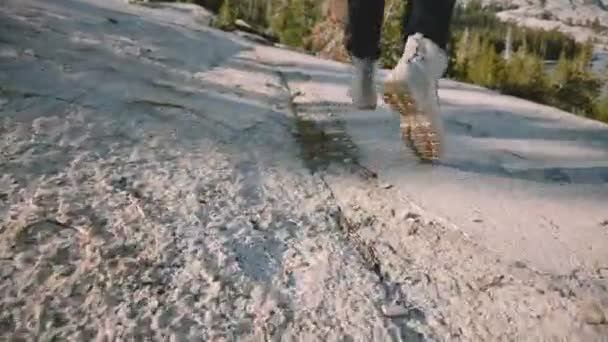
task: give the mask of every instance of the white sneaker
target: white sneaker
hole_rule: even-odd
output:
[[[446,53],[432,41],[418,33],[409,37],[406,43],[403,55],[397,65],[388,76],[384,85],[384,101],[401,114],[401,128],[404,141],[413,148],[416,154],[422,159],[428,161],[438,159],[442,153],[443,141],[443,127],[440,115],[438,96],[438,81],[444,73],[447,68],[448,59]]]
[[[364,110],[372,110],[376,108],[377,104],[377,94],[375,86],[375,76],[376,70],[375,61],[370,59],[360,59],[352,56],[352,63],[354,68],[353,77],[349,94],[352,99],[354,105],[358,108]]]

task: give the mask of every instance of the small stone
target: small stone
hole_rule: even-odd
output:
[[[201,291],[201,285],[199,284],[193,284],[190,288],[190,292],[193,294],[199,294]]]
[[[595,325],[600,324],[604,324],[608,323],[605,315],[601,307],[597,303],[591,302],[593,303],[588,303],[584,305],[581,311],[584,322],[588,324],[593,324]]]
[[[419,219],[420,217],[420,215],[410,212],[409,212],[404,215],[404,220],[409,221],[415,221]]]
[[[8,277],[14,272],[15,268],[14,266],[10,265],[0,265],[0,279],[6,278]]]
[[[61,265],[57,267],[53,267],[54,273],[58,275],[63,277],[67,277],[74,273],[76,269],[76,267],[72,265]]]
[[[519,268],[526,268],[527,266],[524,262],[520,261],[515,261],[513,265],[514,267]]]
[[[387,189],[387,190],[392,188],[395,187],[391,184],[386,183],[380,186],[382,187],[380,188]]]
[[[391,305],[386,304],[382,305],[382,311],[385,317],[396,318],[406,316],[410,313],[409,309],[404,307],[401,305],[390,304]]]

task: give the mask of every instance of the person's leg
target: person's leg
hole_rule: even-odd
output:
[[[385,2],[384,0],[348,0],[348,20],[346,26],[346,48],[352,56],[361,59],[377,60],[380,55],[380,42]]]
[[[413,146],[418,155],[423,159],[429,160],[438,159],[442,151],[443,141],[443,128],[441,120],[437,95],[438,79],[442,77],[447,67],[448,59],[445,49],[448,40],[453,8],[456,0],[409,0],[404,26],[404,34],[406,42],[402,57],[385,82],[385,100],[394,108],[402,113],[401,129],[404,140]]]
[[[380,42],[385,2],[382,0],[348,0],[348,17],[345,30],[345,44],[347,49],[351,56],[354,68],[354,75],[350,93],[354,104],[361,109],[375,109],[377,102],[377,96],[374,79],[375,73],[375,64],[380,55]]]
[[[410,0],[408,3],[407,15],[404,19],[403,29],[405,38],[418,33],[431,40],[440,48],[445,50],[447,42],[449,38],[450,28],[455,0]]]

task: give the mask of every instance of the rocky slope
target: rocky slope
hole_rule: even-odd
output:
[[[607,2],[602,0],[491,0],[487,0],[483,3],[500,5],[505,9],[497,15],[503,20],[516,22],[529,27],[552,29],[557,29],[569,34],[582,41],[591,38],[596,38],[604,44],[606,41],[606,33],[604,32],[608,26],[608,19]]]
[[[604,203],[608,200],[607,126],[565,113],[455,82],[441,82],[441,95],[451,148],[443,165],[420,165],[401,145],[397,118],[383,106],[374,112],[355,112],[347,103],[348,66],[262,45],[200,25],[191,12],[130,6],[121,0],[7,0],[0,3],[0,340],[172,341],[603,341],[608,334],[607,226]]]

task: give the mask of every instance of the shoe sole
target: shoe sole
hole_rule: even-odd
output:
[[[436,131],[429,116],[419,110],[417,105],[408,90],[398,85],[387,83],[384,88],[383,99],[392,109],[400,114],[400,126],[403,141],[414,153],[422,162],[431,162],[439,160],[442,148],[439,134],[442,133]]]

